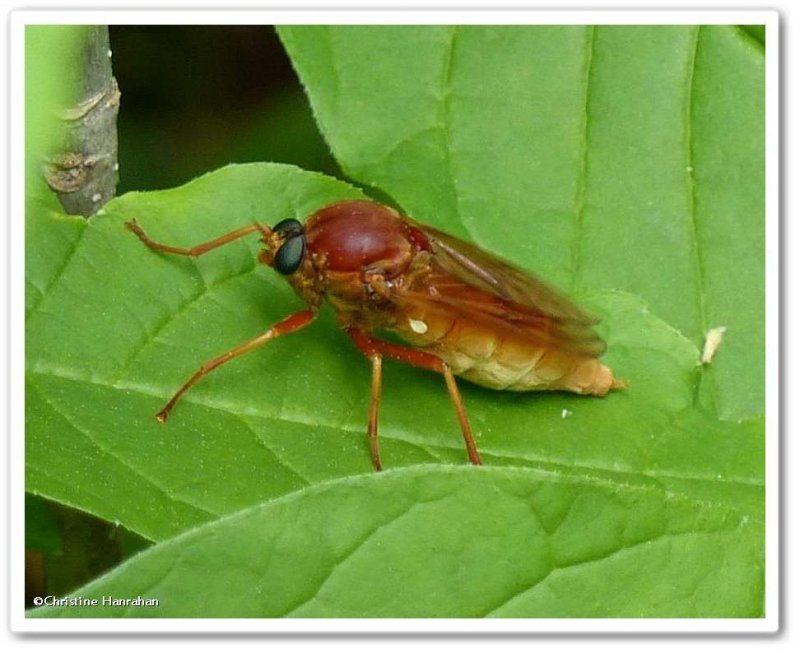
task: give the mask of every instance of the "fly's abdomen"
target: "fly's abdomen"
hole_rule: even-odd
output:
[[[478,322],[462,320],[444,312],[432,312],[421,310],[409,311],[391,329],[412,345],[425,349],[438,356],[450,365],[456,375],[480,385],[494,389],[521,391],[546,390],[564,390],[581,394],[603,396],[614,387],[623,387],[623,383],[615,379],[609,369],[596,358],[548,348],[513,333],[510,328],[500,334]]]

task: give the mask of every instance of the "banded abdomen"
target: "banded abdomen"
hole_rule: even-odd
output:
[[[456,375],[483,386],[500,390],[528,391],[537,390],[565,390],[581,394],[603,396],[613,388],[624,387],[624,383],[614,378],[609,368],[593,356],[549,346],[525,336],[524,329],[515,330],[513,324],[499,325],[488,318],[481,320],[464,320],[459,315],[440,308],[428,311],[424,305],[410,306],[404,306],[404,314],[399,316],[391,329],[409,343],[437,355],[450,365]]]

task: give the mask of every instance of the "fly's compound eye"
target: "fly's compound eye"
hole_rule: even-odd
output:
[[[281,221],[273,227],[273,231],[279,233],[287,239],[301,234],[303,230],[302,223],[292,217]]]
[[[290,237],[279,247],[274,257],[274,269],[283,275],[289,275],[295,272],[301,264],[305,250],[305,236],[301,234]]]

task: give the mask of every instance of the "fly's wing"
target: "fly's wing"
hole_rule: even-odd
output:
[[[455,277],[513,303],[556,318],[571,320],[588,325],[596,324],[600,321],[595,316],[576,305],[559,291],[533,276],[486,252],[477,246],[430,227],[422,225],[417,225],[428,238],[439,267]]]
[[[427,263],[428,271],[414,279],[409,287],[400,293],[399,300],[425,304],[426,310],[445,311],[454,318],[481,322],[499,334],[510,332],[543,346],[560,349],[581,355],[596,357],[605,352],[605,344],[592,327],[599,321],[596,317],[576,305],[561,293],[535,277],[526,273],[471,244],[427,226],[414,223],[426,235],[431,247],[431,255]]]

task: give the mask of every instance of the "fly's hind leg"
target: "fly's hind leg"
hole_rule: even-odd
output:
[[[356,327],[350,326],[346,330],[356,345],[373,363],[372,398],[368,434],[372,448],[373,460],[376,470],[381,470],[378,450],[377,421],[378,405],[381,389],[381,357],[386,356],[413,366],[437,372],[443,375],[459,422],[470,462],[475,465],[482,464],[455,379],[450,366],[438,357],[430,353],[386,342],[372,337]]]

